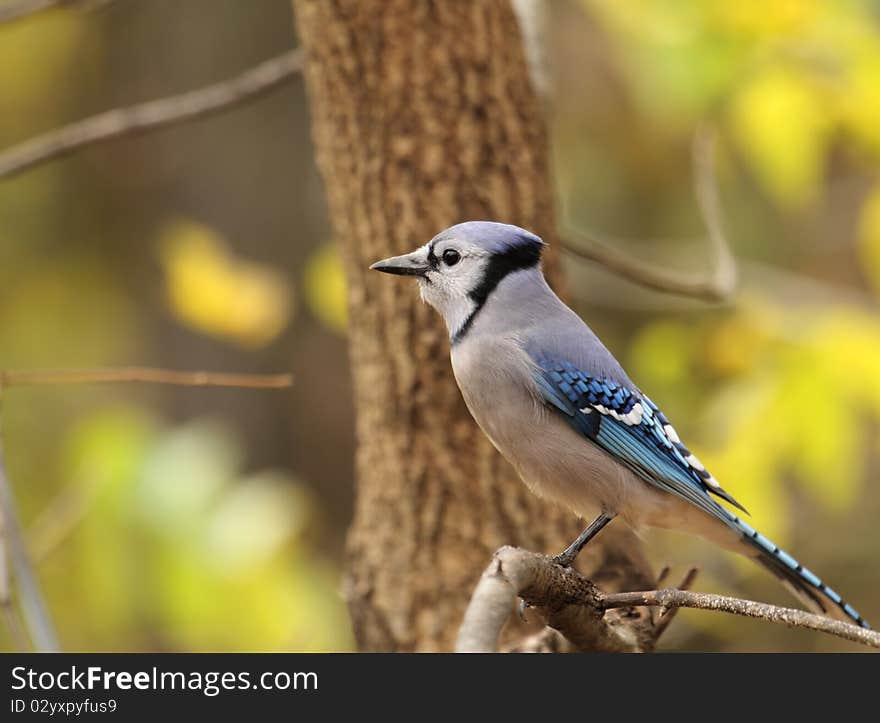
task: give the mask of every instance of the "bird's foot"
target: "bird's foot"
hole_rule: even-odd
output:
[[[565,568],[570,567],[578,555],[579,549],[575,550],[567,549],[567,550],[553,557],[551,561],[555,564]]]
[[[552,562],[565,568],[570,567],[586,544],[612,520],[614,516],[610,514],[603,512],[561,553],[552,558]]]

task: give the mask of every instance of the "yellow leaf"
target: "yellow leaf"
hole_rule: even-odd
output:
[[[304,283],[304,290],[307,303],[311,311],[325,324],[335,331],[344,333],[347,326],[347,313],[346,282],[340,257],[335,245],[328,243],[321,246],[312,253],[306,264]]]
[[[771,68],[755,76],[735,97],[731,113],[733,128],[743,152],[766,191],[782,204],[791,207],[803,206],[813,200],[819,188],[824,172],[826,152],[830,140],[831,122],[827,106],[817,89],[801,76],[782,68]]]
[[[709,16],[721,29],[746,35],[767,36],[793,35],[804,30],[820,16],[818,0],[777,0],[769,4],[764,0],[740,0],[733,2],[726,0],[712,0]]]
[[[167,298],[171,310],[182,323],[200,332],[233,341],[247,347],[259,347],[275,339],[287,325],[292,312],[291,287],[284,276],[271,267],[242,259],[234,255],[220,236],[210,228],[191,221],[177,221],[167,227],[161,239],[161,259],[165,270]]]

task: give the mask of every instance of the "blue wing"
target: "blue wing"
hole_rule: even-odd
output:
[[[866,629],[870,626],[858,613],[816,575],[713,499],[713,494],[746,511],[723,489],[680,441],[674,429],[652,401],[629,384],[621,384],[603,375],[587,374],[568,362],[553,360],[548,361],[542,357],[536,364],[534,379],[546,403],[558,409],[573,428],[603,449],[649,484],[689,502],[724,522],[743,536],[744,541],[758,553],[757,560],[790,586],[799,598],[818,611],[827,611],[829,600],[847,618]]]
[[[680,441],[674,429],[653,402],[636,390],[616,383],[612,380],[587,374],[564,361],[542,361],[535,370],[535,381],[545,401],[558,409],[571,426],[614,457],[651,485],[677,496],[730,524],[736,518],[711,496],[721,497],[745,512],[744,508],[718,484],[698,460]]]

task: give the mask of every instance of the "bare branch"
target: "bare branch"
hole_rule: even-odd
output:
[[[24,18],[28,16],[60,5],[67,4],[70,0],[17,0],[19,1],[7,3],[0,5],[0,23],[4,23]]]
[[[572,568],[562,568],[546,556],[513,547],[502,547],[496,552],[477,585],[463,619],[456,645],[456,652],[497,652],[501,629],[514,609],[517,597],[522,597],[545,617],[547,625],[557,630],[578,649],[611,652],[635,652],[641,649],[638,638],[623,626],[611,625],[603,619],[604,610],[598,605],[600,592],[592,583]]]
[[[477,585],[463,619],[456,645],[457,652],[497,652],[501,630],[513,611],[517,597],[521,597],[545,618],[546,624],[560,633],[578,650],[610,652],[641,652],[650,650],[660,633],[668,626],[675,608],[690,607],[726,612],[760,619],[773,623],[818,631],[880,649],[880,633],[812,613],[729,597],[676,589],[615,593],[603,593],[589,580],[576,570],[559,566],[546,556],[513,547],[502,547],[496,552]],[[632,623],[623,618],[608,618],[608,610],[655,605],[667,609],[650,628],[641,623]],[[549,649],[547,638],[539,637],[526,645],[527,649]],[[695,569],[688,572],[681,584],[687,588],[697,574]]]
[[[668,627],[675,617],[679,608],[668,609],[661,606],[661,613],[656,622],[654,630],[654,635],[655,641],[659,639]],[[698,573],[698,568],[690,568],[676,589],[679,590],[689,590],[695,579]],[[657,587],[662,583],[658,580]]]
[[[81,6],[87,10],[93,10],[101,6],[108,4],[114,0],[14,0],[10,2],[0,3],[0,24],[22,19],[41,12],[55,8]]]
[[[295,49],[264,62],[232,78],[185,93],[132,106],[111,110],[26,141],[0,154],[0,177],[12,176],[36,165],[93,144],[126,135],[130,135],[182,122],[232,107],[280,85],[300,72],[304,57],[302,51]]]
[[[95,500],[95,493],[85,494],[81,490],[70,487],[61,490],[47,505],[32,523],[27,532],[27,544],[33,562],[38,565],[61,545],[85,518]]]
[[[658,574],[655,583],[655,587],[659,587],[665,581],[669,574],[671,570],[670,566],[665,565]]]
[[[601,594],[599,605],[605,609],[638,606],[659,606],[667,608],[685,607],[717,611],[754,618],[794,628],[802,628],[821,632],[872,647],[880,648],[880,632],[862,628],[856,625],[800,610],[726,596],[671,589],[653,591]]]
[[[16,511],[13,494],[5,473],[0,444],[0,607],[13,637],[24,648],[25,639],[8,583],[7,554],[11,564],[11,573],[17,584],[18,601],[31,642],[38,651],[58,650],[54,629],[36,579]],[[6,388],[21,386],[135,382],[203,387],[232,387],[256,389],[280,389],[292,386],[292,376],[288,374],[266,375],[179,371],[146,367],[128,367],[86,370],[20,371],[0,371],[0,396]],[[43,534],[38,534],[37,559],[43,558],[73,528],[85,512],[84,503],[62,495],[51,507],[51,524],[41,517],[35,529]]]
[[[19,606],[33,647],[40,652],[53,652],[58,650],[58,644],[53,624],[29,558],[17,513],[14,497],[6,475],[2,452],[2,444],[0,444],[0,515],[2,515],[3,539],[9,555],[11,571],[15,581]],[[13,635],[17,634],[18,626],[16,617],[11,614],[12,608],[6,608],[8,621]]]
[[[8,561],[6,538],[3,522],[3,515],[0,513],[0,606],[11,638],[19,651],[26,651],[30,646],[24,629],[25,627],[20,612],[12,600],[11,576]]]
[[[288,374],[262,375],[254,374],[218,373],[204,371],[188,372],[146,367],[124,367],[116,368],[85,370],[19,371],[0,371],[0,389],[18,386],[57,385],[104,383],[143,383],[175,385],[179,386],[272,389],[288,388],[292,386],[292,376]]]
[[[707,232],[707,242],[713,255],[713,270],[705,275],[658,267],[640,260],[616,248],[623,242],[601,237],[597,233],[575,229],[566,223],[561,233],[563,249],[575,256],[599,264],[614,273],[642,286],[664,292],[716,302],[728,300],[737,286],[737,268],[724,233],[721,217],[721,207],[714,168],[715,136],[706,129],[701,129],[694,135],[693,158],[695,192]]]

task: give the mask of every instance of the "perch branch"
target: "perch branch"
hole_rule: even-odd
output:
[[[496,552],[477,585],[463,619],[456,646],[458,652],[497,652],[501,630],[514,609],[517,597],[521,597],[543,615],[547,625],[562,634],[576,649],[609,652],[635,652],[649,649],[658,636],[668,625],[675,608],[690,607],[726,612],[764,620],[768,622],[818,631],[880,649],[880,633],[808,612],[724,596],[673,589],[619,593],[604,593],[575,569],[559,567],[548,557],[517,548],[503,547]],[[647,640],[639,631],[608,618],[605,614],[609,609],[655,606],[665,608]],[[697,571],[691,570],[682,582],[683,588],[691,584]]]
[[[569,224],[565,224],[561,234],[563,249],[575,256],[598,264],[621,277],[651,289],[714,302],[727,301],[737,285],[737,268],[723,229],[721,207],[714,164],[716,142],[714,135],[704,128],[695,133],[693,148],[693,160],[695,193],[707,233],[707,242],[713,257],[713,271],[704,275],[657,267],[620,250],[618,246],[623,244],[615,240],[601,238],[598,234],[572,228]]]
[[[0,371],[0,389],[20,386],[84,384],[99,383],[143,383],[175,385],[179,386],[272,389],[288,388],[292,386],[292,376],[288,374],[265,375],[251,374],[218,373],[202,371],[191,372],[145,367],[124,367],[116,368],[81,370],[23,371]]]
[[[517,597],[521,597],[545,617],[546,624],[558,631],[579,650],[594,650],[606,652],[636,652],[641,649],[636,635],[623,626],[610,624],[603,617],[604,611],[599,605],[600,590],[573,568],[562,568],[543,555],[512,547],[502,547],[495,554],[481,577],[465,613],[456,644],[456,652],[497,652],[501,630],[515,606]]]
[[[669,609],[685,607],[722,612],[759,619],[793,628],[801,628],[821,632],[872,647],[880,648],[880,632],[870,630],[845,622],[800,610],[726,596],[672,589],[650,591],[604,594],[600,595],[599,604],[603,609],[640,606],[658,606]]]
[[[223,110],[250,99],[279,85],[299,73],[303,64],[303,52],[295,49],[268,60],[232,78],[188,92],[127,107],[110,110],[29,140],[0,153],[0,177],[12,176],[38,164],[99,142],[178,123]]]

